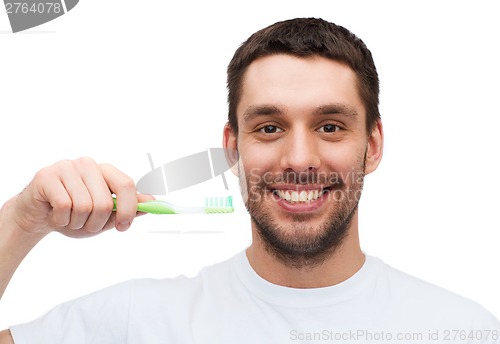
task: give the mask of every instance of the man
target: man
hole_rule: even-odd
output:
[[[234,172],[239,176],[242,194],[251,217],[252,243],[248,249],[227,261],[205,269],[194,279],[180,278],[157,281],[135,279],[59,306],[40,319],[28,324],[15,326],[0,335],[0,343],[165,343],[275,343],[329,341],[345,342],[500,343],[500,325],[496,319],[476,303],[402,273],[361,251],[358,234],[358,204],[365,176],[376,169],[382,157],[383,133],[378,107],[378,76],[370,53],[362,41],[345,29],[319,19],[297,19],[277,23],[254,34],[237,50],[228,68],[229,120],[224,129],[224,144]],[[120,231],[128,229],[136,214],[136,204],[151,197],[137,194],[131,179],[110,165],[98,165],[89,158],[65,161],[39,171],[25,191],[5,203],[0,214],[1,292],[5,287],[16,268],[32,247],[52,230],[75,238],[95,235],[114,226]],[[117,212],[112,212],[111,192],[117,195]]]

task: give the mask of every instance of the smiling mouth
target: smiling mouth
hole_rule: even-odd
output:
[[[329,188],[321,188],[323,189],[303,190],[290,190],[276,189],[272,191],[273,195],[277,196],[279,199],[284,200],[290,203],[309,203],[313,202],[317,200],[325,194],[329,192]]]

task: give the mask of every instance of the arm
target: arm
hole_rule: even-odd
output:
[[[0,344],[14,344],[12,337],[9,330],[4,330],[6,331],[0,331]]]
[[[12,276],[24,258],[29,252],[46,234],[42,233],[28,233],[21,230],[13,223],[10,214],[8,214],[15,210],[13,208],[14,198],[5,203],[0,212],[0,300]]]
[[[8,200],[0,210],[0,299],[17,268],[32,248],[50,232],[56,231],[70,237],[80,238],[93,236],[113,227],[120,231],[127,230],[137,214],[137,202],[152,198],[150,196],[137,194],[134,183],[130,178],[112,166],[104,164],[99,165],[89,158],[82,158],[74,161],[62,161],[39,171],[28,186],[18,195]],[[0,332],[0,344],[4,343],[5,338],[10,338],[9,332]],[[112,193],[117,195],[117,211],[113,211]]]

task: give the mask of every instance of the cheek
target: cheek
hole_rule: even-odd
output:
[[[258,201],[262,199],[262,196],[259,190],[257,189],[262,182],[270,172],[276,170],[276,155],[264,150],[257,144],[251,144],[247,146],[239,144],[239,153],[238,170],[240,187],[244,203],[248,204],[249,200]]]
[[[240,146],[240,163],[241,161],[240,169],[242,168],[246,175],[255,174],[259,174],[275,170],[277,163],[279,160],[279,152],[273,151],[270,146],[265,147],[258,144],[258,143],[254,143],[247,146]]]
[[[347,176],[354,171],[359,171],[364,164],[365,152],[366,152],[365,148],[360,146],[358,147],[351,145],[337,145],[334,147],[330,145],[321,150],[321,156],[320,154],[322,169],[328,171],[334,171]]]

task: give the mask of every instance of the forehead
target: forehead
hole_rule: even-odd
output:
[[[280,54],[260,58],[252,62],[247,69],[243,78],[241,95],[237,110],[239,120],[248,107],[265,104],[270,104],[291,110],[304,111],[311,108],[317,108],[327,104],[343,104],[356,109],[357,113],[364,116],[364,107],[358,92],[356,75],[347,64],[334,60],[318,56],[307,57],[306,58]]]

